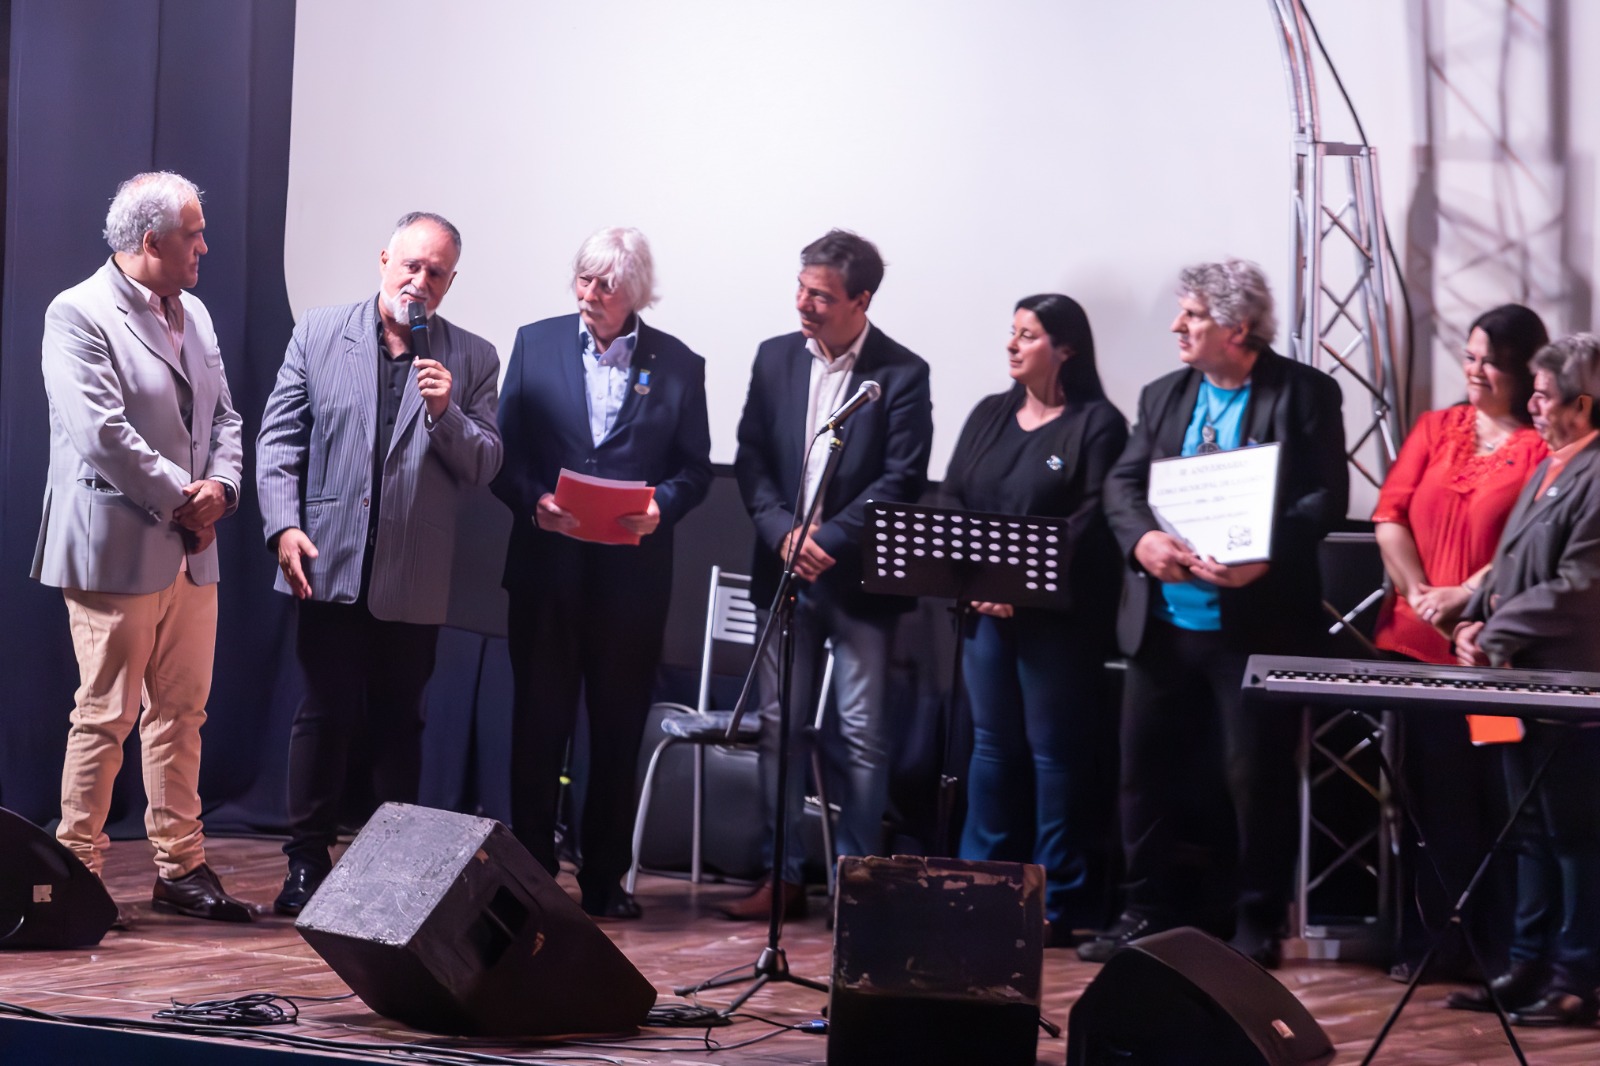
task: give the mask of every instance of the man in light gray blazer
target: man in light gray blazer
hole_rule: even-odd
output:
[[[32,577],[63,590],[80,674],[67,742],[58,839],[98,876],[110,843],[104,829],[125,739],[138,723],[147,803],[146,825],[157,863],[154,908],[209,919],[249,921],[251,907],[227,895],[205,860],[198,781],[202,726],[212,675],[219,575],[214,524],[236,509],[241,478],[241,420],[233,406],[213,325],[203,303],[185,291],[197,283],[199,258],[207,251],[199,189],[178,174],[140,173],[120,186],[108,212],[104,236],[115,253],[94,275],[57,296],[46,312],[42,365],[50,412],[52,450]]]
[[[379,801],[416,802],[420,776],[423,692],[433,670],[438,628],[446,614],[459,498],[468,487],[488,484],[499,468],[503,451],[497,425],[498,356],[491,344],[434,314],[454,279],[462,242],[457,228],[438,215],[416,212],[402,216],[380,258],[379,294],[352,304],[312,309],[296,327],[267,406],[257,444],[257,482],[267,542],[280,564],[275,587],[298,601],[297,654],[305,675],[307,695],[295,714],[290,740],[288,873],[274,908],[297,915],[329,871],[352,742],[359,736],[369,742],[374,794]],[[413,330],[408,320],[414,307],[426,316]]]

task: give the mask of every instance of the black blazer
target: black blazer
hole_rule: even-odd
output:
[[[712,480],[704,360],[676,338],[640,322],[627,395],[610,434],[596,447],[590,431],[578,315],[574,314],[536,322],[519,329],[500,397],[499,420],[506,456],[493,488],[515,516],[503,581],[508,590],[535,583],[544,560],[561,557],[571,538],[537,529],[532,519],[539,498],[554,490],[561,467],[600,477],[644,481],[655,487],[655,499],[662,516],[661,525],[635,549],[642,560],[671,565],[673,525],[705,498]],[[633,389],[642,370],[650,372],[649,392],[643,396]]]
[[[866,501],[915,502],[925,486],[932,431],[929,368],[922,359],[871,325],[846,387],[849,395],[865,380],[876,380],[883,389],[880,399],[857,412],[840,432],[845,446],[822,505],[815,542],[837,561],[819,580],[850,612],[861,615],[908,610],[913,600],[862,593],[860,540]],[[757,351],[745,408],[740,421],[735,469],[742,497],[755,526],[757,542],[752,565],[752,598],[763,607],[775,592],[783,567],[777,550],[796,520],[792,512],[800,481],[801,466],[812,435],[805,424],[813,359],[800,332],[766,340]]]
[[[1052,453],[1062,459],[1060,470],[1013,470],[1000,487],[1006,512],[1069,519],[1064,552],[1067,559],[1066,609],[1108,612],[1115,602],[1121,578],[1118,552],[1103,515],[1103,482],[1128,440],[1127,422],[1116,407],[1103,398],[1070,403],[1060,416],[1035,431],[1049,439]],[[971,508],[967,493],[974,464],[993,446],[1021,406],[1026,391],[1021,386],[980,400],[962,429],[940,490],[941,500],[951,507]]]
[[[1548,458],[1536,468],[1522,491],[1504,529],[1489,574],[1467,606],[1466,620],[1487,620],[1477,642],[1495,665],[1573,670],[1600,671],[1600,519],[1600,442],[1598,438],[1573,457],[1544,492],[1538,492],[1550,462]]]
[[[1263,349],[1252,370],[1250,402],[1244,417],[1246,443],[1282,443],[1270,567],[1261,578],[1241,589],[1220,589],[1223,639],[1235,651],[1292,654],[1314,651],[1323,622],[1318,547],[1325,534],[1347,515],[1348,487],[1340,386],[1326,373]],[[1143,535],[1160,528],[1147,503],[1149,465],[1153,460],[1179,456],[1204,375],[1186,366],[1151,383],[1141,392],[1137,422],[1125,450],[1108,477],[1104,491],[1107,517],[1128,568],[1118,618],[1118,639],[1124,654],[1135,655],[1142,643],[1157,583],[1133,558],[1133,548]]]

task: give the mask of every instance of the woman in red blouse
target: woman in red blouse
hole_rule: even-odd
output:
[[[1541,319],[1526,307],[1509,303],[1482,314],[1472,325],[1464,354],[1467,402],[1424,414],[1408,436],[1384,484],[1373,519],[1382,560],[1394,588],[1380,616],[1373,640],[1384,651],[1428,663],[1454,663],[1449,633],[1492,555],[1522,486],[1548,450],[1532,425],[1527,406],[1532,390],[1531,358],[1549,339]],[[1394,978],[1408,980],[1431,938],[1426,927],[1442,917],[1471,876],[1504,819],[1497,758],[1471,746],[1464,716],[1402,715],[1402,773],[1432,861],[1421,859],[1408,825],[1402,873],[1409,901],[1398,926]],[[1476,912],[1467,923],[1478,946],[1502,937],[1505,923],[1495,911],[1511,898],[1507,887],[1491,880],[1475,896]],[[1470,960],[1456,940],[1428,968],[1434,980],[1462,979],[1471,973]],[[1436,864],[1445,880],[1443,890],[1431,869]]]
[[[1374,638],[1378,647],[1429,663],[1453,664],[1449,635],[1471,592],[1464,583],[1489,563],[1519,491],[1548,449],[1532,426],[1527,404],[1533,388],[1529,360],[1549,339],[1539,315],[1522,305],[1506,304],[1483,314],[1472,325],[1464,355],[1468,402],[1423,414],[1406,440],[1383,485],[1373,519],[1383,564],[1396,592],[1383,609]]]

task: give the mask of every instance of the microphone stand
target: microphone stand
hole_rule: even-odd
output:
[[[675,995],[688,996],[706,990],[747,982],[754,982],[718,1014],[727,1018],[769,982],[791,982],[823,993],[830,990],[826,983],[792,974],[781,941],[784,904],[782,877],[787,841],[787,790],[792,713],[791,682],[795,652],[793,625],[797,597],[795,567],[799,550],[832,480],[844,444],[837,428],[831,428],[826,463],[816,492],[802,516],[797,499],[797,522],[791,531],[790,546],[774,601],[756,647],[755,657],[733,712],[727,735],[732,739],[749,701],[760,663],[775,627],[779,633],[778,724],[776,795],[773,832],[772,888],[767,941],[756,962],[732,972],[724,972],[693,985],[674,988]],[[804,468],[799,491],[805,493]]]

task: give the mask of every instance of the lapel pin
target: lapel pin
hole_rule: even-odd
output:
[[[639,373],[637,382],[634,386],[634,392],[641,396],[648,395],[651,390],[650,383],[651,371],[641,369]]]
[[[1052,454],[1047,459],[1045,463],[1048,468],[1053,471],[1060,471],[1064,464],[1062,460],[1058,455]]]

